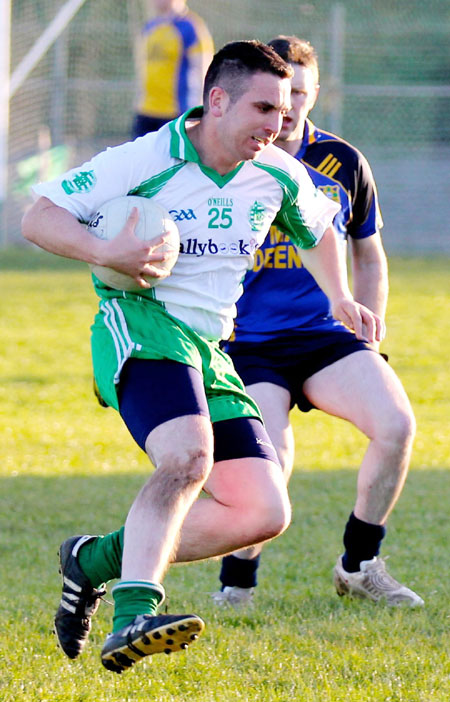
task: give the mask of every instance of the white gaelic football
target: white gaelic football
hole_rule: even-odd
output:
[[[104,203],[92,218],[87,227],[90,233],[101,239],[110,240],[116,237],[122,229],[135,206],[139,211],[139,218],[135,230],[135,235],[146,242],[165,232],[168,232],[166,241],[154,250],[172,253],[165,261],[152,263],[156,267],[169,272],[175,264],[179,253],[180,243],[178,228],[169,213],[159,204],[148,198],[135,196],[122,196]],[[105,266],[90,265],[92,272],[105,284],[116,289],[128,291],[142,291],[134,279],[127,275]],[[158,284],[162,280],[157,278],[145,277],[152,287]]]

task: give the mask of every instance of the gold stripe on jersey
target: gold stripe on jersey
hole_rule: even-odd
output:
[[[334,156],[330,152],[322,162],[318,166],[316,170],[332,178],[343,164]]]
[[[333,157],[333,154],[329,153],[317,167],[318,172],[322,172],[329,162]]]
[[[332,170],[328,170],[326,174],[327,175],[331,178],[333,177],[340,168],[342,165],[342,163],[337,160],[336,159],[336,163],[333,168],[330,169]]]

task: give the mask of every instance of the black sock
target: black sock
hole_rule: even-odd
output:
[[[230,555],[223,558],[219,577],[222,584],[222,590],[228,586],[235,586],[243,588],[250,588],[257,586],[257,571],[260,559],[260,555],[250,560],[240,558]]]
[[[344,569],[348,572],[355,572],[360,570],[360,565],[361,561],[371,560],[379,554],[381,544],[386,532],[385,526],[372,524],[359,520],[352,512],[346,525],[343,540],[345,548],[345,552],[342,558],[342,562]]]

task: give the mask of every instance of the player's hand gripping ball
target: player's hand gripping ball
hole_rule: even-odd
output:
[[[178,256],[180,245],[180,238],[177,226],[170,215],[162,206],[151,199],[135,196],[123,196],[111,200],[104,203],[92,218],[88,225],[88,231],[100,239],[110,240],[116,237],[122,229],[131,213],[133,206],[139,210],[139,218],[134,232],[137,237],[145,241],[151,240],[164,232],[168,232],[166,240],[154,250],[168,252],[172,254],[164,261],[151,264],[165,271],[170,272],[175,264]],[[90,264],[90,268],[97,278],[111,288],[128,291],[143,291],[132,277],[108,267]],[[164,279],[147,276],[145,278],[152,288]]]

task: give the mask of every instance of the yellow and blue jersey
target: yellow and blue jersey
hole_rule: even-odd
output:
[[[329,301],[310,273],[302,266],[301,251],[277,227],[272,226],[262,246],[256,251],[253,269],[246,274],[244,282],[244,293],[237,305],[237,315],[232,342],[262,342],[301,332],[315,332],[331,330],[342,325],[331,316]],[[367,160],[356,148],[337,136],[315,127],[311,121],[307,120],[302,143],[296,157],[306,168],[316,187],[342,207],[332,221],[344,246],[347,237],[364,238],[375,234],[382,226],[375,183]],[[226,348],[232,351],[232,343]]]
[[[160,16],[151,20],[144,26],[140,46],[140,69],[141,77],[140,96],[137,108],[138,114],[170,120],[201,102],[204,77],[213,55],[213,41],[204,21],[195,13],[187,9],[183,14]]]

